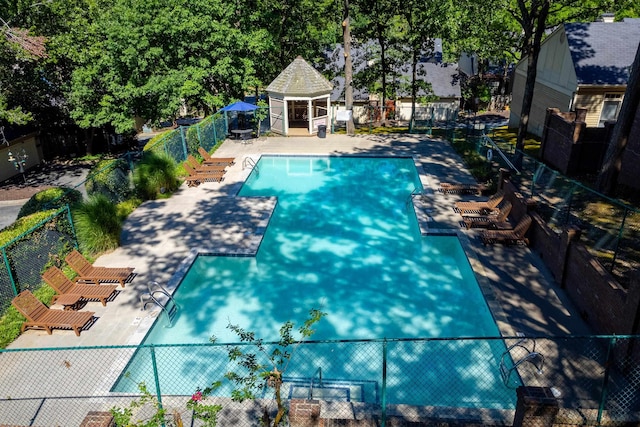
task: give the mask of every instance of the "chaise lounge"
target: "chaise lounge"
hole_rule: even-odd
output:
[[[192,168],[197,172],[219,172],[223,173],[227,167],[226,165],[217,164],[213,164],[199,163],[197,159],[193,155],[189,154],[187,158],[187,161]]]
[[[117,285],[99,285],[81,284],[73,283],[57,266],[53,266],[46,270],[42,277],[46,283],[54,289],[58,295],[54,296],[52,301],[55,303],[59,296],[72,294],[88,300],[97,299],[105,306],[107,301],[115,292]]]
[[[220,158],[213,157],[202,147],[198,147],[198,151],[203,158],[203,163],[213,165],[219,165],[232,166],[235,162],[235,158],[224,158],[220,157]]]
[[[75,332],[76,336],[80,336],[81,330],[88,324],[93,321],[94,312],[80,311],[66,311],[49,308],[35,297],[29,290],[24,290],[12,300],[12,304],[27,320],[22,324],[21,333],[27,328],[45,329],[50,336],[53,328],[62,329],[71,329]]]
[[[497,243],[512,244],[524,243],[525,245],[529,245],[529,240],[525,236],[532,222],[532,219],[529,215],[525,214],[516,225],[513,229],[503,230],[484,230],[480,237],[484,245]]]
[[[506,222],[509,214],[511,212],[512,206],[511,202],[506,201],[499,207],[499,211],[495,214],[467,216],[468,215],[463,216],[463,222],[467,229],[476,228],[499,228],[504,227],[509,224]]]
[[[488,190],[488,186],[485,184],[473,184],[451,183],[441,183],[440,186],[439,191],[445,194],[473,194],[482,195],[482,193]]]
[[[78,281],[84,281],[98,283],[106,283],[119,282],[122,287],[125,287],[125,284],[133,278],[133,272],[134,268],[127,267],[125,268],[95,267],[88,262],[77,250],[74,250],[65,257],[65,260],[70,267],[79,275]]]
[[[497,207],[504,198],[504,190],[500,190],[490,196],[488,200],[484,201],[456,202],[454,210],[455,210],[462,215],[477,214],[485,215],[498,211]]]
[[[187,184],[190,187],[194,187],[199,185],[204,182],[222,182],[224,179],[224,172],[218,171],[211,171],[211,172],[199,170],[195,170],[187,161],[182,164],[188,175],[186,178]]]

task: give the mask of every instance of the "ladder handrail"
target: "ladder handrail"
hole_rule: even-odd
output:
[[[242,169],[244,170],[245,168],[254,169],[258,172],[259,172],[257,165],[255,161],[252,157],[248,156],[243,158]]]
[[[152,303],[158,306],[166,315],[169,322],[169,326],[172,326],[173,319],[178,310],[178,305],[169,291],[156,281],[150,281],[147,286],[148,288],[148,292],[144,294],[140,295],[141,310],[145,310],[148,303]],[[157,293],[167,298],[166,303],[162,303],[155,295]],[[173,308],[169,310],[167,308],[170,302],[173,302]],[[144,301],[145,294],[147,297],[147,301]]]
[[[527,348],[524,344],[530,339],[526,337],[522,337],[521,339],[507,348],[501,356],[499,368],[505,386],[507,386],[512,374],[519,366],[525,362],[529,362],[536,367],[538,374],[542,374],[544,363],[544,356],[540,353],[536,351],[536,343],[535,339],[531,339],[533,345],[531,349]],[[511,356],[511,351],[516,348],[521,348],[527,353],[516,362],[514,360]],[[505,362],[505,358],[508,354],[513,365],[507,369]]]

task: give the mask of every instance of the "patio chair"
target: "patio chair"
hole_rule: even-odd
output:
[[[103,267],[96,267],[89,263],[77,250],[74,250],[65,257],[65,261],[79,276],[78,281],[82,281],[98,283],[109,283],[118,282],[124,288],[125,284],[133,279],[133,272],[134,268],[128,267],[121,268]]]
[[[54,296],[52,302],[55,303],[59,296],[71,294],[75,295],[87,300],[98,299],[105,307],[107,301],[115,292],[117,285],[100,285],[80,284],[72,282],[59,268],[53,266],[46,270],[42,276],[45,282],[54,289],[58,295]]]
[[[488,190],[488,186],[485,184],[472,184],[450,183],[441,183],[440,186],[439,191],[445,194],[474,194],[481,195]]]
[[[235,164],[235,158],[226,158],[218,157],[220,158],[213,157],[202,147],[198,147],[198,151],[204,159],[203,163],[207,164],[231,166],[231,165]]]
[[[463,222],[467,229],[474,228],[500,228],[508,225],[507,220],[509,214],[512,208],[511,202],[505,201],[500,207],[498,212],[494,214],[471,216],[463,216]]]
[[[93,321],[94,312],[80,311],[68,311],[53,309],[49,308],[35,297],[29,290],[24,290],[12,300],[12,304],[26,319],[21,328],[21,334],[27,328],[32,328],[45,329],[49,335],[52,334],[52,329],[56,328],[61,329],[71,329],[75,332],[76,336],[80,336],[81,330],[88,324]]]
[[[468,214],[485,215],[498,211],[497,207],[504,198],[504,194],[503,190],[499,190],[494,194],[490,196],[488,200],[482,201],[456,202],[454,209],[463,216]]]
[[[192,167],[187,161],[182,164],[188,175],[186,178],[187,184],[190,187],[198,186],[203,182],[220,182],[224,180],[224,172],[218,171],[207,171],[197,170]]]
[[[187,161],[192,168],[197,172],[224,172],[227,167],[226,165],[214,164],[199,163],[197,159],[192,155],[188,155]]]
[[[525,245],[529,245],[529,240],[525,236],[532,222],[532,218],[529,215],[525,214],[516,225],[513,229],[503,230],[484,230],[480,237],[484,245],[497,243],[512,244],[524,243]]]

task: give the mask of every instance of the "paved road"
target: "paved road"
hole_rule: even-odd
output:
[[[50,187],[60,186],[74,188],[82,193],[86,198],[86,192],[83,184],[90,169],[90,165],[77,163],[63,162],[56,162],[40,166],[25,173],[26,183],[22,176],[17,176],[0,184],[0,230],[15,222],[21,207],[36,193]]]

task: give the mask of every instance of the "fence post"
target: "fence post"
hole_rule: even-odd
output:
[[[381,427],[386,427],[386,402],[387,398],[386,393],[387,367],[387,342],[386,338],[383,339],[382,356],[382,379],[381,402]]]
[[[67,204],[66,207],[67,216],[73,236],[73,238],[75,249],[79,249],[79,245],[78,243],[77,236],[73,222],[69,204]]]
[[[612,273],[614,269],[615,263],[617,259],[619,248],[621,238],[622,240],[626,220],[629,210],[625,207],[624,212],[624,213],[621,224],[616,242],[616,243],[613,256],[611,263],[610,272]]]
[[[158,401],[159,409],[163,409],[160,385],[158,373],[157,364],[154,345],[150,345],[150,349],[152,362],[153,371],[156,390],[156,396]],[[164,427],[164,421],[162,426]]]
[[[600,425],[606,401],[608,390],[608,383],[610,371],[611,367],[613,363],[613,354],[612,350],[614,345],[616,341],[616,337],[614,336],[609,339],[609,343],[607,349],[606,359],[604,365],[605,370],[603,376],[602,391],[598,410],[597,421],[597,425]]]
[[[182,126],[180,126],[179,129],[182,145],[184,156],[183,160],[187,160],[186,159],[188,156],[188,152],[186,140],[185,135],[186,132],[182,132],[187,128],[185,128]]]
[[[18,294],[13,275],[11,271],[10,265],[6,251],[6,246],[2,246],[2,252],[5,265],[12,288],[15,297],[16,296],[19,295]]]

